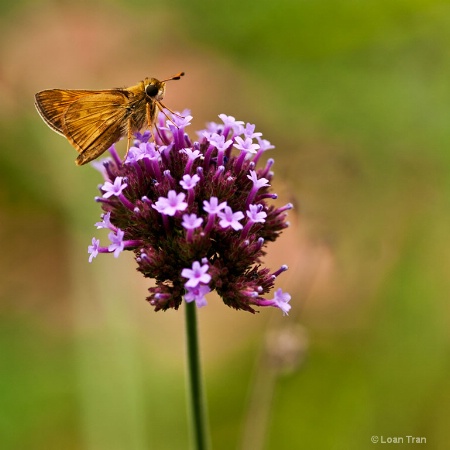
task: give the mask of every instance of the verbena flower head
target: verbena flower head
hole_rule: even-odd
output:
[[[273,271],[261,266],[267,243],[275,240],[286,226],[286,211],[293,207],[289,204],[278,208],[270,203],[277,195],[270,192],[273,160],[269,159],[263,168],[256,167],[263,152],[274,147],[260,136],[254,125],[235,120],[232,116],[220,115],[221,123],[210,122],[206,129],[198,132],[199,140],[193,143],[185,131],[192,117],[186,112],[184,119],[174,116],[172,121],[166,121],[162,113],[158,119],[159,128],[151,143],[149,133],[136,134],[134,144],[124,162],[120,159],[113,146],[110,150],[111,158],[97,166],[105,179],[100,188],[101,195],[95,198],[103,208],[102,221],[96,223],[97,228],[109,229],[109,245],[103,247],[95,237],[88,249],[90,262],[100,253],[113,253],[117,258],[124,249],[133,251],[140,272],[146,277],[156,279],[156,286],[149,288],[150,295],[147,299],[156,311],[179,307],[183,299],[200,307],[207,305],[206,295],[215,289],[227,306],[252,312],[259,306],[278,307],[285,315],[290,310],[290,296],[279,288],[270,295],[278,276],[287,269],[287,265]]]

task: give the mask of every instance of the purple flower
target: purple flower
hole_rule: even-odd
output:
[[[145,153],[142,148],[146,145],[141,143],[139,147],[130,147],[130,148],[127,155],[126,161],[127,165],[128,163],[132,163],[138,161],[144,157]]]
[[[155,144],[147,142],[143,142],[136,146],[130,148],[128,154],[127,158],[126,163],[130,163],[138,161],[144,158],[155,159],[160,159],[160,154],[156,151]]]
[[[177,128],[184,128],[190,125],[190,123],[193,118],[190,114],[184,115],[177,115],[173,114],[171,119]]]
[[[192,230],[198,228],[202,224],[203,220],[203,218],[198,218],[196,214],[186,214],[184,215],[183,216],[183,220],[182,225],[185,229],[190,230]]]
[[[193,189],[200,180],[200,178],[196,173],[192,176],[188,174],[187,174],[185,175],[184,175],[182,180],[178,183],[186,190]]]
[[[264,178],[258,178],[256,171],[252,170],[250,170],[250,175],[246,175],[248,176],[246,177],[252,181],[255,188],[259,189],[263,187],[267,187],[270,186],[269,181],[268,179]]]
[[[259,190],[266,187],[270,187],[269,180],[263,177],[258,179],[258,176],[255,170],[250,170],[250,175],[247,175],[247,178],[251,180],[253,183],[253,187],[250,192],[247,199],[246,204],[247,208],[254,200],[256,195]]]
[[[204,219],[200,217],[199,216],[198,218],[196,214],[184,214],[183,216],[183,220],[181,225],[186,229],[186,237],[187,241],[192,242],[194,234],[194,230],[199,227],[200,227]]]
[[[209,139],[211,143],[217,150],[221,151],[225,151],[233,142],[234,141],[230,140],[225,141],[225,137],[216,133],[212,133]]]
[[[100,241],[94,237],[93,239],[92,237],[92,245],[88,245],[89,261],[91,263],[93,259],[94,258],[99,254]]]
[[[256,151],[260,148],[259,144],[255,144],[251,138],[247,137],[243,140],[240,136],[236,136],[234,147],[238,149],[247,153],[256,153]]]
[[[181,193],[177,194],[174,190],[170,190],[167,197],[159,197],[158,201],[153,205],[152,205],[156,210],[162,214],[170,216],[174,216],[177,211],[184,211],[188,203],[184,202],[185,194]]]
[[[143,156],[148,158],[151,160],[160,160],[161,156],[159,152],[157,151],[154,143],[149,143],[147,142],[142,150],[143,150],[142,155],[143,153]],[[141,143],[140,147],[140,149],[142,145]]]
[[[209,201],[205,200],[204,202],[203,200],[203,207],[204,211],[210,214],[216,214],[220,211],[225,208],[227,202],[223,202],[219,204],[218,199],[217,197],[211,197]]]
[[[283,293],[282,289],[278,288],[275,292],[274,296],[273,301],[276,306],[282,310],[284,315],[287,315],[290,309],[291,309],[291,304],[290,306],[289,302],[291,298],[290,294],[286,293]]]
[[[243,225],[238,221],[244,218],[244,214],[240,211],[233,213],[232,209],[228,206],[226,206],[223,212],[219,212],[217,216],[221,219],[218,224],[223,228],[227,228],[231,226],[235,231],[242,229]]]
[[[105,228],[108,229],[115,230],[115,227],[111,224],[110,220],[111,212],[107,212],[107,213],[101,215],[102,221],[100,222],[98,222],[94,225],[98,228],[97,229]]]
[[[254,138],[258,138],[263,135],[259,132],[254,133],[255,128],[255,125],[253,124],[247,123],[244,130],[243,131],[244,136],[247,138],[253,139]]]
[[[217,214],[226,207],[227,203],[223,202],[219,204],[217,197],[211,197],[209,201],[205,200],[203,202],[203,210],[208,213],[208,221],[205,227],[205,232],[210,233],[214,226],[216,217]]]
[[[125,246],[123,239],[124,237],[124,231],[123,231],[119,229],[118,228],[116,232],[110,232],[108,236],[108,237],[111,242],[111,243],[108,248],[109,251],[114,253],[114,257],[117,258],[122,251],[124,250]]]
[[[257,135],[257,140],[260,146],[260,149],[263,151],[276,148],[267,140],[263,139],[258,136]]]
[[[245,238],[247,236],[254,223],[263,223],[266,221],[267,213],[264,211],[262,211],[262,204],[251,204],[246,212],[248,219],[247,223],[243,229],[242,234]]]
[[[195,261],[192,265],[192,269],[184,268],[181,272],[181,276],[189,279],[185,284],[185,288],[193,288],[197,287],[201,283],[207,284],[211,281],[211,276],[207,272],[210,266],[207,264],[200,265],[199,261]]]
[[[186,302],[190,302],[195,301],[198,308],[206,306],[207,302],[205,298],[205,295],[210,292],[209,286],[204,284],[200,284],[194,288],[187,288],[186,292],[184,296]]]
[[[104,192],[103,196],[104,198],[108,198],[112,196],[119,196],[122,192],[127,186],[127,183],[123,182],[123,177],[119,177],[115,178],[114,183],[112,183],[108,181],[105,182],[102,188]]]
[[[190,148],[184,148],[180,151],[186,154],[190,160],[194,161],[196,159],[201,156],[201,152],[198,150],[194,150]]]
[[[267,213],[263,211],[260,205],[249,205],[249,210],[246,211],[247,217],[248,217],[250,222],[255,223],[264,223],[267,216]]]
[[[236,121],[236,119],[232,116],[228,116],[224,114],[218,114],[220,115],[218,117],[222,120],[224,124],[225,130],[230,129],[231,129],[237,134],[241,134],[242,130],[242,127],[244,123],[243,121]],[[228,133],[224,132],[225,137]]]
[[[95,226],[109,230],[110,244],[103,248],[95,237],[88,249],[90,262],[100,253],[112,253],[116,258],[125,250],[134,252],[138,270],[147,278],[156,280],[146,298],[156,311],[179,307],[183,301],[196,303],[197,307],[206,306],[206,294],[215,290],[227,306],[254,313],[257,307],[276,307],[286,314],[290,308],[290,296],[279,289],[273,293],[278,277],[287,269],[285,265],[274,271],[263,265],[268,243],[276,240],[288,225],[287,214],[292,205],[277,207],[270,202],[277,196],[271,191],[273,158],[258,168],[258,162],[263,152],[273,146],[258,133],[253,125],[223,114],[219,116],[223,123],[210,122],[205,130],[197,132],[198,140],[191,140],[185,130],[192,118],[186,111],[184,117],[172,116],[171,121],[161,112],[156,121],[158,128],[149,143],[149,133],[138,134],[124,164],[113,146],[110,150],[112,158],[102,163],[100,170],[105,181],[100,188],[101,196],[96,198],[103,210],[102,218]]]
[[[146,130],[142,133],[138,132],[135,133],[135,137],[134,144],[135,146],[140,144],[141,143],[147,143],[150,138],[151,134],[150,130]]]

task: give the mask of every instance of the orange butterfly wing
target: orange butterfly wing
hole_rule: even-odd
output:
[[[126,96],[116,89],[109,91],[101,91],[87,95],[70,104],[63,117],[62,124],[62,129],[63,133],[80,154],[76,161],[78,165],[84,164],[96,158],[100,155],[126,134],[128,122],[126,118],[130,115],[129,102]]]
[[[75,101],[87,95],[91,95],[93,91],[83,90],[72,90],[52,89],[41,91],[35,95],[35,105],[39,113],[49,127],[58,133],[64,135],[63,129],[62,127],[64,114],[69,106]]]

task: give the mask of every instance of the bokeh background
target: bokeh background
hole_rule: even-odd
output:
[[[428,449],[447,449],[450,438],[449,328],[450,266],[450,2],[437,0],[229,0],[217,3],[200,0],[72,2],[68,1],[0,1],[0,449],[5,450],[95,450],[188,449],[186,410],[183,310],[155,313],[144,300],[150,283],[137,273],[130,253],[117,259],[103,254],[88,265],[87,248],[93,235],[101,236],[94,226],[101,212],[94,199],[101,176],[90,167],[75,167],[76,151],[61,137],[49,130],[34,111],[33,93],[46,88],[106,88],[132,85],[147,76],[163,78],[184,70],[188,76],[167,86],[166,104],[174,109],[190,108],[194,117],[192,133],[222,112],[253,124],[276,146],[269,156],[276,158],[274,186],[281,203],[294,202],[290,228],[269,249],[266,264],[275,269],[285,262],[291,269],[278,279],[278,286],[292,293],[292,313],[285,318],[276,310],[253,315],[228,309],[214,296],[199,313],[203,367],[206,381],[213,446],[216,450],[372,449],[371,437],[426,437]]]

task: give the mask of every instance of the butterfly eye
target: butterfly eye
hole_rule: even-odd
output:
[[[145,91],[147,96],[152,97],[156,96],[158,94],[159,88],[152,84],[150,84],[146,86]]]

